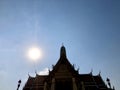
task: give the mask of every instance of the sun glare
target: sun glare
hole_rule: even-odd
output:
[[[41,48],[35,47],[31,47],[33,48],[29,48],[28,51],[27,55],[30,60],[33,61],[37,61],[42,57],[42,53],[40,49]]]

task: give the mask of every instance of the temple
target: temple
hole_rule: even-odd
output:
[[[29,76],[27,81],[24,87],[23,86],[23,90],[115,90],[114,87],[111,87],[110,79],[106,78],[108,79],[106,81],[108,82],[106,85],[102,78],[100,74],[96,75],[93,75],[92,72],[87,74],[79,74],[79,70],[77,70],[73,67],[75,66],[71,64],[67,58],[66,50],[64,46],[62,44],[62,47],[60,49],[60,57],[57,63],[55,64],[57,65],[54,65],[52,70],[51,71],[50,70],[48,75],[38,75],[37,73],[35,77],[33,77]]]

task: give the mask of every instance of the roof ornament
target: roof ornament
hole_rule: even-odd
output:
[[[35,70],[36,77],[37,76],[39,76],[39,73],[38,75],[37,70]]]
[[[74,70],[75,70],[76,65],[74,64],[72,65]]]
[[[48,69],[49,75],[51,71],[49,70],[51,69]]]
[[[108,77],[106,80],[110,89],[111,89],[111,85],[110,80]]]
[[[79,71],[80,69],[78,65],[77,72],[79,75]]]
[[[99,70],[98,76],[101,76],[101,70]]]
[[[115,87],[113,85],[113,90],[115,90]]]
[[[92,76],[93,70],[92,68],[90,73]]]
[[[28,73],[29,78],[30,76],[29,71]]]
[[[60,57],[65,57],[66,59],[66,50],[63,44],[62,45],[60,52]]]
[[[64,43],[62,43],[62,46],[64,46]]]
[[[28,71],[28,77],[31,78],[32,77],[29,73]]]
[[[53,70],[55,66],[52,64],[52,68]]]
[[[37,75],[37,70],[35,70],[35,74]]]

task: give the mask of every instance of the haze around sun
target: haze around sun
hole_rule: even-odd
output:
[[[27,53],[27,58],[31,61],[35,62],[41,59],[39,58],[42,58],[42,52],[40,48],[35,46],[28,48]]]

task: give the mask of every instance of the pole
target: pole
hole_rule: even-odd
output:
[[[19,89],[21,83],[21,79],[20,81],[19,79],[18,84],[17,90],[19,90]]]

